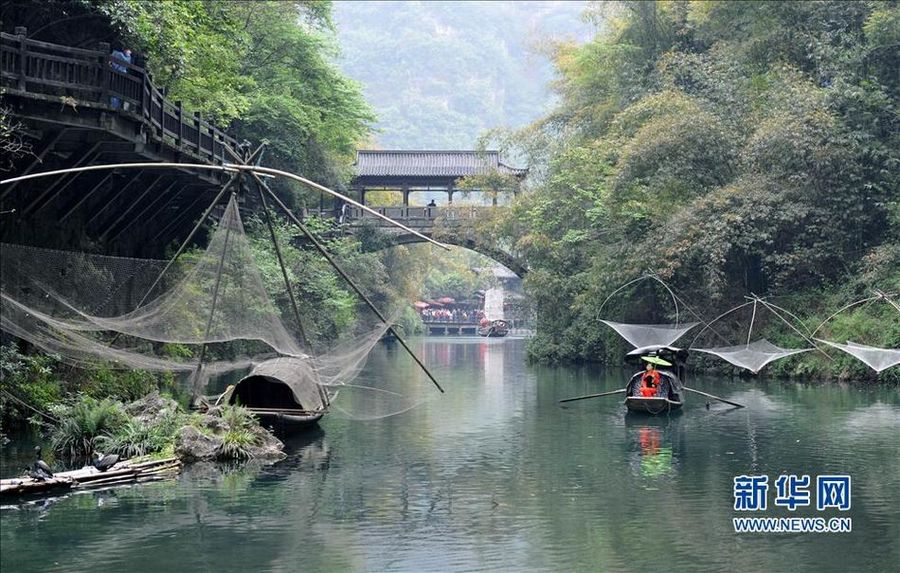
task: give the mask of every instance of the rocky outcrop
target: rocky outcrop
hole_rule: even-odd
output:
[[[165,418],[179,413],[179,404],[173,399],[161,396],[158,391],[154,391],[140,399],[125,405],[125,410],[127,414],[139,421],[152,426]]]
[[[248,428],[241,428],[239,432],[243,438],[240,442],[240,447],[233,447],[234,431],[221,416],[221,410],[213,407],[194,424],[180,427],[176,441],[176,453],[183,461],[206,461],[228,459],[252,459],[275,460],[284,458],[284,444],[269,431],[255,423]]]
[[[183,426],[179,431],[176,440],[175,454],[181,459],[186,462],[209,460],[213,460],[217,458],[217,453],[224,439],[205,434],[193,426]]]

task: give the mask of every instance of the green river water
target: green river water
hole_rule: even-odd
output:
[[[427,338],[414,344],[448,391],[442,396],[421,382],[429,401],[401,415],[372,421],[326,416],[319,431],[287,441],[287,459],[276,464],[191,465],[176,479],[5,506],[0,511],[0,568],[3,572],[310,571],[763,571],[897,571],[900,563],[900,388],[781,381],[690,379],[689,385],[748,405],[739,411],[689,395],[684,411],[676,417],[634,418],[626,415],[619,396],[558,405],[558,399],[622,387],[627,372],[619,370],[548,368],[525,365],[523,339]],[[734,533],[732,518],[789,516],[788,510],[773,507],[775,478],[783,473],[812,475],[812,506],[797,508],[793,516],[851,517],[851,533]],[[733,477],[744,474],[770,476],[769,510],[755,513],[734,511]],[[847,511],[815,509],[815,475],[850,474],[852,507]],[[397,347],[377,347],[367,366],[365,376],[419,376]],[[31,443],[15,441],[2,448],[2,476],[15,475],[29,457]]]

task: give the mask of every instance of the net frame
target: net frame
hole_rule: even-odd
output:
[[[843,352],[859,360],[878,373],[900,364],[900,350],[876,347],[853,342],[848,340],[843,344],[819,338],[814,339],[819,342]],[[900,304],[893,300],[899,294],[891,292],[886,292],[876,288],[872,289],[873,295],[847,304],[829,316],[818,325],[811,335],[813,337],[829,322],[842,313],[860,305],[868,305],[874,302],[885,302],[900,313]],[[877,361],[869,357],[864,353],[882,353]]]

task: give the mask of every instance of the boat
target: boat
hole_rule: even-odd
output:
[[[477,333],[481,336],[488,337],[503,337],[509,334],[509,324],[506,320],[498,319],[489,322],[489,323],[479,326]]]
[[[263,425],[285,434],[303,430],[315,425],[327,413],[330,403],[330,396],[315,380],[315,376],[308,362],[300,358],[284,357],[264,361],[259,364],[246,376],[233,386],[229,386],[216,403],[241,405],[257,416]]]
[[[682,380],[685,375],[685,365],[688,354],[686,350],[676,348],[668,346],[650,346],[635,349],[626,355],[626,361],[632,362],[641,360],[660,363],[665,362],[671,365],[669,369],[658,369],[661,379],[658,395],[649,397],[641,396],[639,388],[644,371],[640,371],[634,374],[626,386],[625,391],[626,397],[624,403],[629,412],[654,415],[674,412],[680,410],[684,401],[684,391]]]

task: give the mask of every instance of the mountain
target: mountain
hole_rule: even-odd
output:
[[[548,85],[553,79],[553,67],[539,50],[551,40],[584,40],[592,35],[592,26],[581,19],[587,3],[551,1],[517,2],[441,2],[335,1],[332,13],[343,53],[338,64],[346,74],[363,84],[365,95],[379,117],[374,145],[384,148],[471,148],[482,131],[496,127],[523,127],[549,110],[554,100]]]

